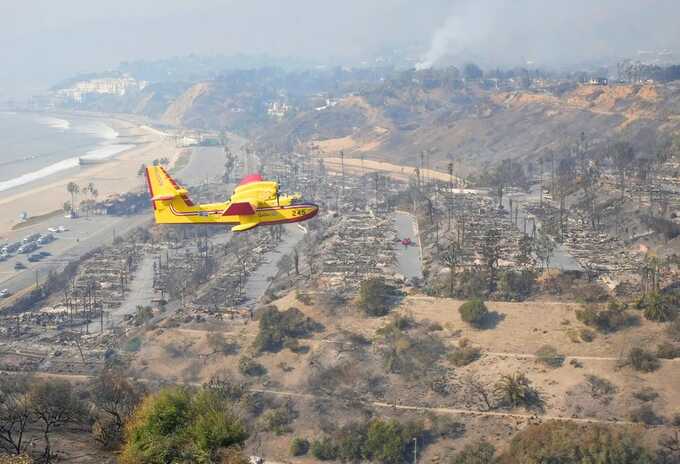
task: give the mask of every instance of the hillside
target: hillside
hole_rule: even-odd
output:
[[[442,89],[398,92],[385,90],[340,99],[339,104],[322,112],[307,112],[281,124],[267,139],[286,143],[291,147],[303,140],[308,149],[325,154],[336,154],[340,149],[352,157],[365,156],[413,165],[418,162],[417,152],[428,151],[431,166],[444,171],[449,160],[459,160],[469,167],[508,158],[536,157],[551,150],[556,150],[585,133],[594,144],[616,136],[635,138],[639,133],[651,131],[667,134],[677,131],[680,120],[679,107],[680,87],[647,85],[642,86],[622,85],[602,87],[585,85],[571,87],[567,92],[548,91],[489,91],[473,87],[456,90]],[[350,127],[344,122],[349,111],[362,115],[367,124]],[[324,121],[333,121],[334,127],[330,129]],[[330,130],[336,130],[335,136],[327,135]]]

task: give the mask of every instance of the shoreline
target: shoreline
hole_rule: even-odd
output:
[[[48,112],[39,114],[54,117],[64,117],[73,116],[91,118],[105,123],[118,133],[115,144],[133,145],[128,148],[96,163],[66,169],[34,181],[4,191],[0,197],[0,207],[4,211],[0,220],[0,238],[6,235],[20,222],[19,217],[22,212],[28,212],[29,218],[49,214],[62,209],[65,202],[71,199],[65,188],[70,181],[82,186],[92,182],[99,192],[99,201],[111,195],[137,190],[143,188],[143,182],[137,174],[140,164],[150,164],[154,158],[168,157],[173,164],[182,149],[175,146],[172,138],[164,136],[163,133],[148,126],[148,120],[132,115],[128,118],[121,114],[99,114],[79,112]],[[81,193],[75,202],[89,197]]]

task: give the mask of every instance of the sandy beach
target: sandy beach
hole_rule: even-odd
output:
[[[129,143],[135,146],[101,163],[76,168],[64,171],[36,182],[5,192],[0,197],[0,207],[2,211],[0,218],[0,239],[18,222],[21,212],[27,212],[30,217],[38,216],[62,209],[65,202],[71,199],[66,189],[68,182],[74,182],[83,188],[92,181],[99,193],[98,201],[110,195],[144,188],[143,178],[137,175],[140,165],[149,163],[155,158],[168,157],[172,163],[182,149],[175,147],[175,141],[170,137],[164,137],[160,132],[136,122],[128,121],[116,116],[107,117],[103,116],[103,120],[118,132],[121,143]],[[85,198],[82,194],[76,202]]]

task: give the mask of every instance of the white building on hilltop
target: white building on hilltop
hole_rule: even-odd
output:
[[[139,81],[127,75],[117,78],[100,78],[82,81],[77,82],[71,86],[57,91],[57,95],[77,102],[81,102],[84,96],[90,94],[108,94],[118,96],[124,96],[129,90],[143,90],[148,83],[145,81]]]

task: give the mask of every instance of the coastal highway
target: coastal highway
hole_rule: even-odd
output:
[[[30,263],[27,255],[13,255],[6,261],[0,263],[0,290],[7,289],[14,295],[34,286],[37,278],[39,282],[44,282],[50,270],[60,270],[69,262],[75,260],[83,254],[99,246],[111,244],[116,235],[122,235],[137,227],[149,225],[153,219],[150,209],[138,215],[121,217],[109,216],[96,216],[73,219],[57,216],[0,236],[0,243],[14,243],[33,233],[47,233],[49,227],[66,226],[68,231],[54,234],[57,240],[41,247],[36,251],[48,251],[51,255],[38,262]],[[195,147],[187,165],[174,174],[189,188],[207,181],[218,181],[223,171],[224,156],[222,147]],[[252,166],[256,165],[255,160],[245,160],[245,154],[241,149],[246,140],[236,136],[229,136],[230,149],[237,155],[244,167],[248,164]],[[26,265],[27,269],[20,271],[13,270],[17,260]],[[0,308],[13,298],[0,299]]]
[[[7,289],[13,294],[35,285],[36,276],[40,283],[45,280],[50,270],[60,270],[70,261],[74,260],[83,254],[99,246],[112,243],[115,235],[125,234],[136,227],[145,225],[150,223],[151,217],[147,214],[126,217],[104,216],[83,217],[75,219],[69,219],[60,216],[43,221],[35,225],[19,229],[4,235],[2,241],[12,243],[23,240],[22,238],[35,233],[47,233],[50,227],[64,226],[70,230],[60,233],[54,233],[56,240],[40,247],[37,251],[48,251],[51,255],[38,262],[30,263],[27,254],[14,254],[7,260],[0,263],[0,289]],[[16,262],[20,262],[26,265],[27,269],[20,271],[13,270]],[[0,300],[1,306],[4,300]]]

